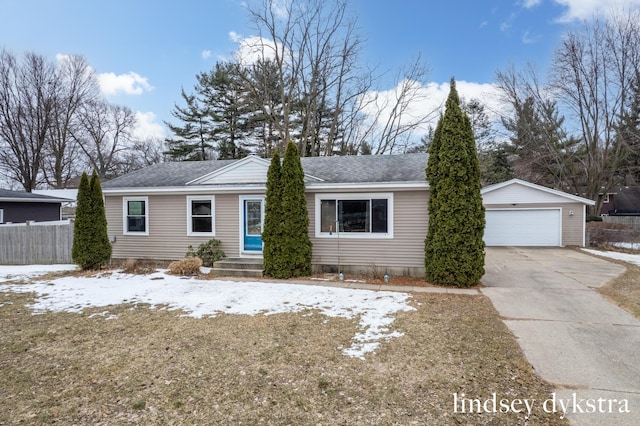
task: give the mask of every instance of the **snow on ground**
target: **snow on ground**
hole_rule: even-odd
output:
[[[614,259],[620,260],[640,266],[640,254],[633,254],[625,253],[610,251],[605,251],[589,249],[581,249],[587,252],[597,255]]]
[[[609,244],[615,247],[624,248],[634,250],[640,250],[640,243],[636,243],[618,242],[609,243]]]
[[[134,275],[117,272],[89,277],[67,277],[24,284],[0,284],[0,292],[33,292],[37,295],[32,307],[34,314],[56,311],[79,313],[89,307],[103,307],[125,303],[141,303],[150,304],[152,308],[181,309],[189,316],[199,318],[206,316],[214,316],[219,313],[252,315],[263,314],[267,315],[312,309],[330,317],[358,318],[360,331],[354,336],[351,347],[343,349],[343,353],[348,356],[361,358],[377,349],[382,341],[402,336],[400,332],[388,330],[397,312],[415,310],[409,304],[410,297],[409,293],[360,290],[297,284],[258,282],[245,282],[214,280],[202,280],[172,276],[161,271],[148,275]],[[15,272],[5,272],[10,267],[0,266],[0,277],[14,276]],[[115,319],[107,310],[99,314],[107,319]]]
[[[43,275],[49,272],[70,271],[75,270],[78,266],[71,264],[57,264],[53,265],[0,265],[0,283],[12,280],[24,280],[33,277]]]

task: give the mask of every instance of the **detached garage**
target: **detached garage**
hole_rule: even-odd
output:
[[[485,187],[482,191],[483,201],[486,211],[486,223],[484,240],[487,246],[585,246],[585,228],[586,206],[596,204],[591,200],[516,179],[501,183]]]

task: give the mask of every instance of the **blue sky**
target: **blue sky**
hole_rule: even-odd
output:
[[[229,59],[238,47],[237,39],[231,36],[249,37],[255,34],[248,21],[243,0],[217,0],[153,1],[111,0],[107,2],[80,0],[0,0],[0,46],[18,55],[31,51],[54,59],[59,54],[81,54],[101,77],[101,85],[109,100],[140,112],[141,134],[160,137],[164,131],[162,121],[171,120],[173,104],[180,101],[180,89],[192,90],[197,73],[211,69],[218,60]],[[418,0],[352,0],[351,9],[357,17],[361,35],[366,41],[362,60],[392,73],[421,54],[431,69],[430,75],[432,104],[438,104],[446,94],[450,77],[455,75],[462,97],[482,97],[491,92],[496,70],[505,68],[512,63],[518,66],[531,62],[542,70],[546,69],[567,26],[613,7],[640,8],[640,0],[450,0],[446,2]],[[390,80],[381,90],[392,90]]]

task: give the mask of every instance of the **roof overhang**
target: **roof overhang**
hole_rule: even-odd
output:
[[[239,193],[266,192],[266,184],[239,184],[237,185],[196,185],[172,187],[145,187],[123,188],[113,188],[103,189],[103,195],[158,194],[172,195],[177,194],[220,193]],[[366,191],[381,190],[390,191],[426,190],[430,187],[425,180],[420,182],[378,182],[356,183],[339,183],[317,182],[305,184],[306,192],[329,191]]]
[[[0,202],[11,202],[34,203],[61,203],[72,202],[75,200],[60,198],[31,198],[9,197],[0,197]]]

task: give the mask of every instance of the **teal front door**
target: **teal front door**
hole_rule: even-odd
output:
[[[243,199],[243,206],[244,225],[243,236],[243,248],[245,252],[250,252],[257,253],[262,252],[262,241],[261,237],[263,226],[263,199]]]

